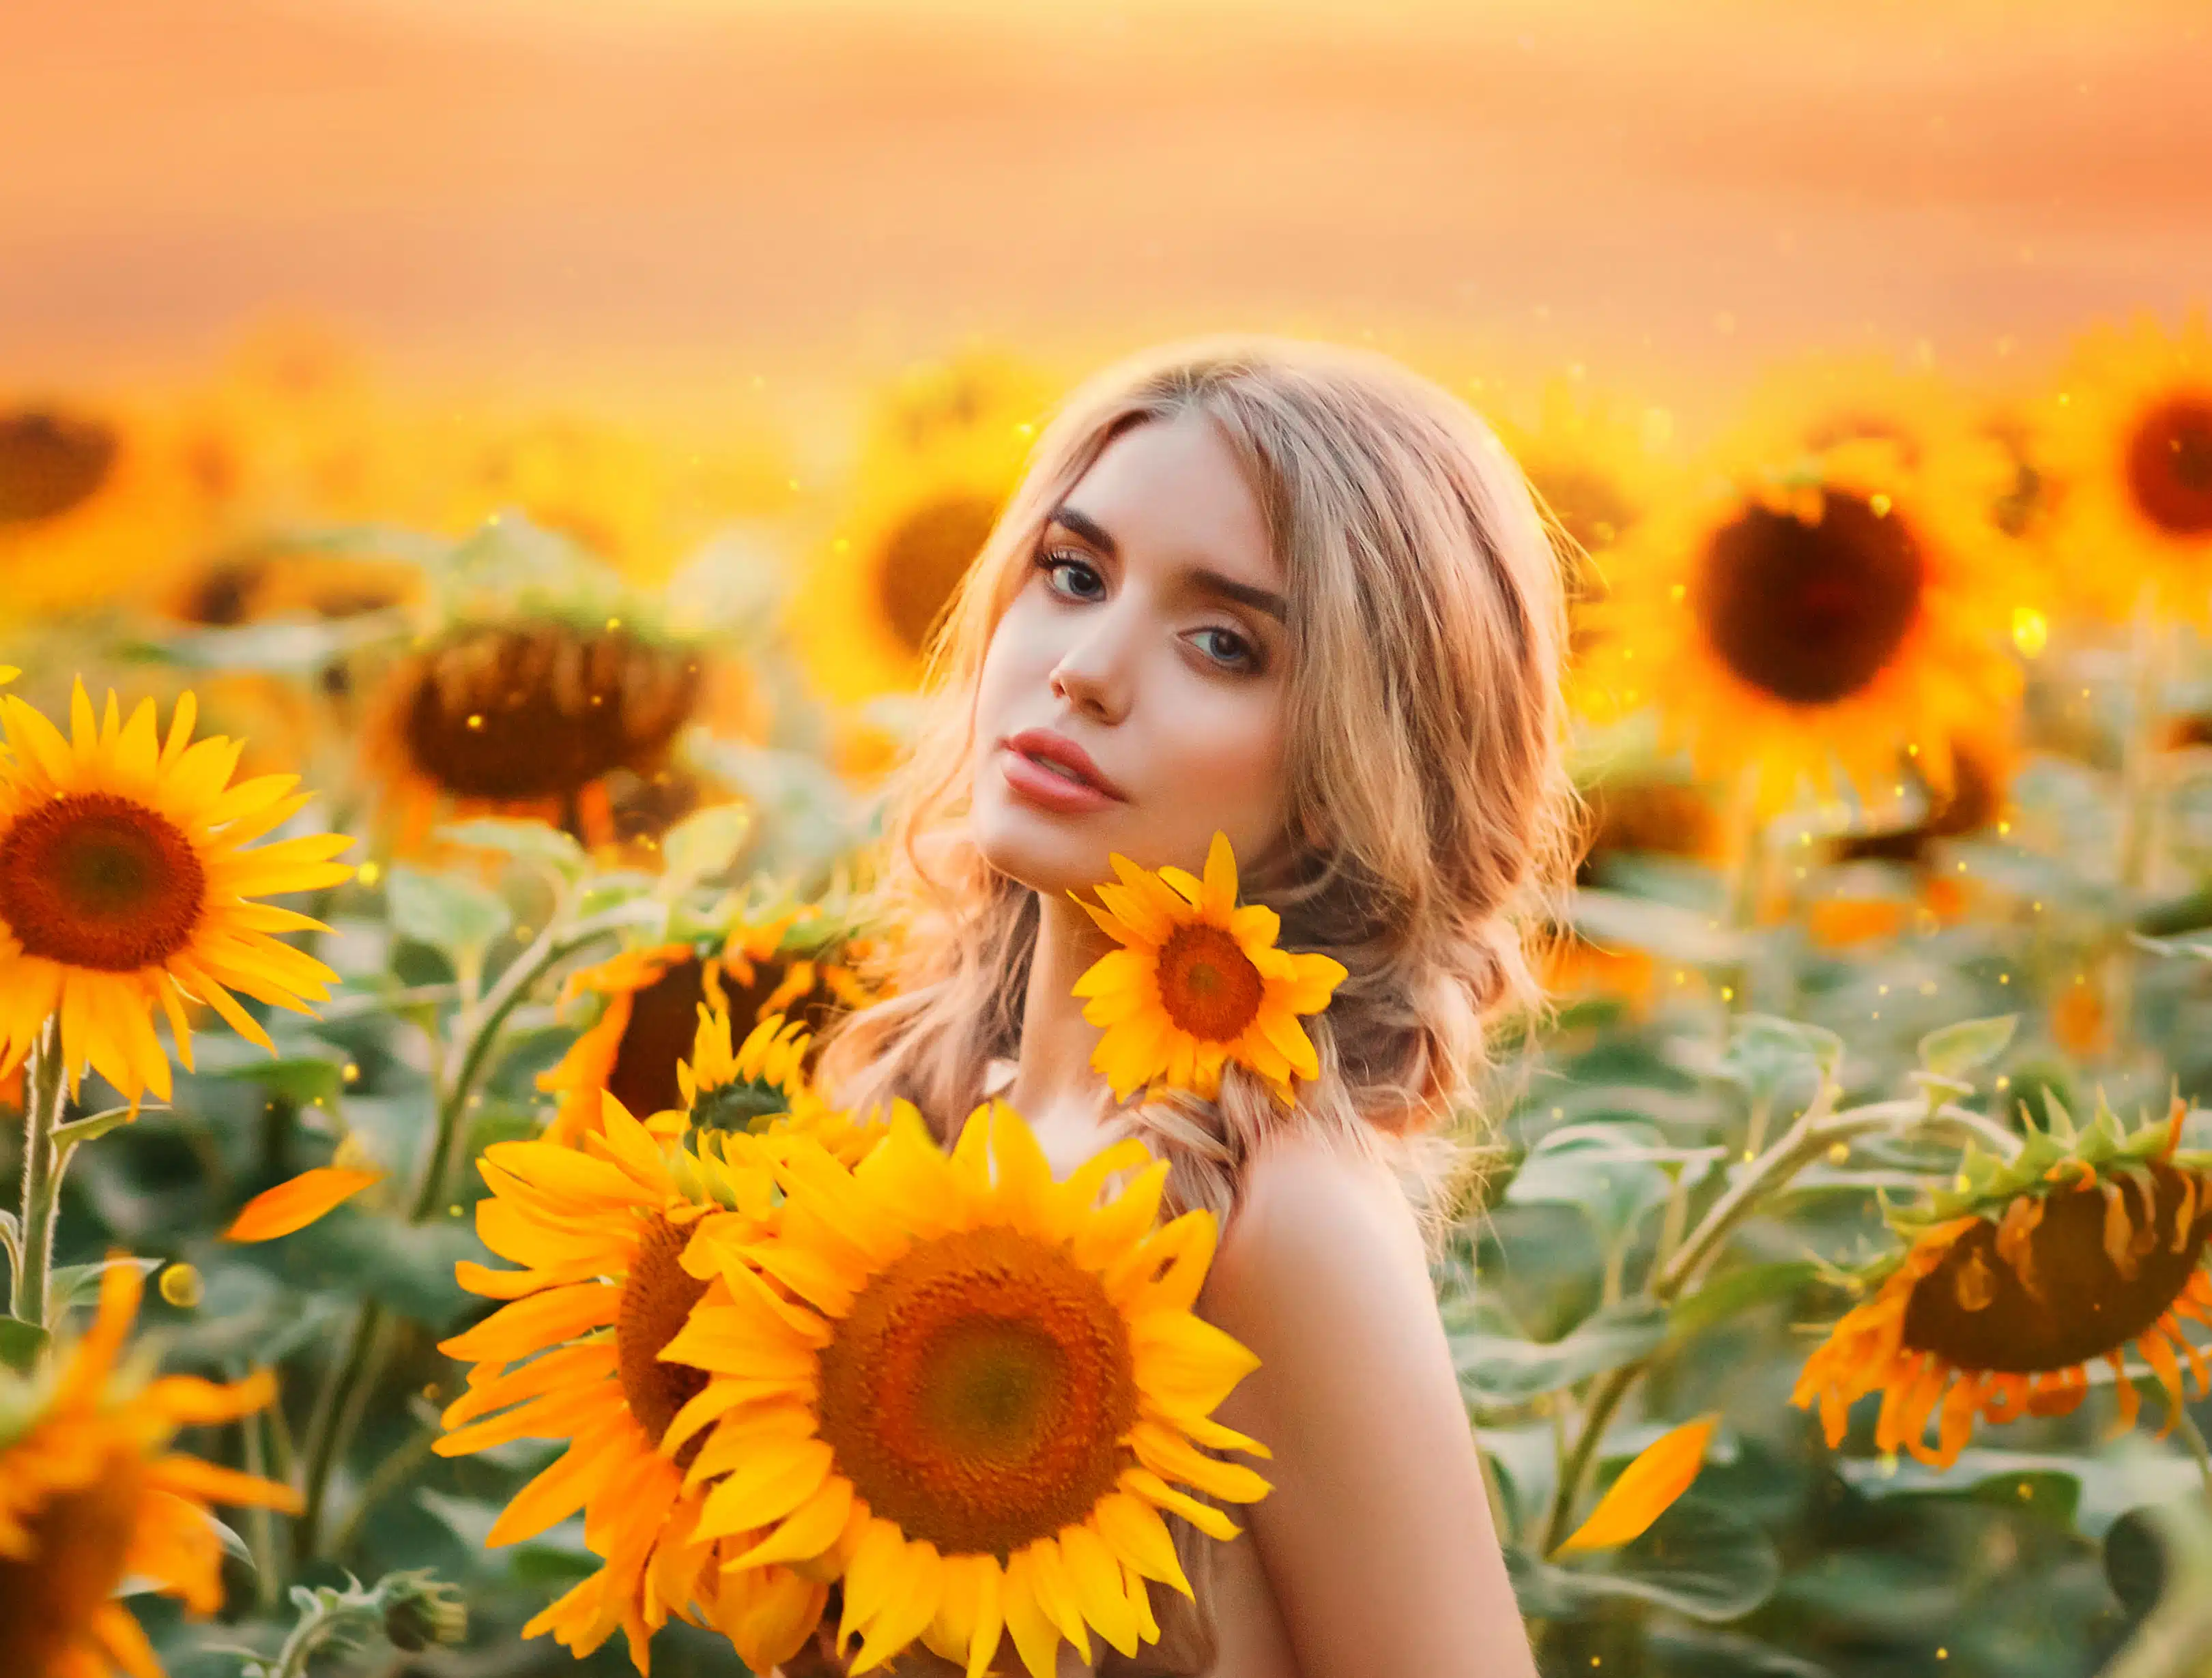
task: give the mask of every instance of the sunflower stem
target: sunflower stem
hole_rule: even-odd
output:
[[[2187,1448],[2198,1468],[2209,1505],[2212,1505],[2212,1452],[2197,1423],[2185,1407],[2180,1409],[2175,1432]]]
[[[2160,727],[2164,714],[2161,704],[2172,644],[2172,629],[2155,616],[2148,592],[2137,609],[2132,629],[2132,671],[2129,729],[2123,752],[2117,872],[2123,920],[2122,931],[2111,939],[2102,959],[2103,997],[2111,1054],[2117,1060],[2130,1046],[2136,965],[2142,957],[2124,935],[2156,872],[2156,852],[2163,800]]]
[[[47,1327],[47,1294],[59,1197],[68,1152],[56,1139],[66,1103],[58,1012],[48,1016],[29,1055],[26,1081],[25,1128],[21,1170],[21,1209],[18,1250],[12,1280],[11,1310],[15,1317],[42,1328]]]
[[[302,1566],[317,1558],[331,1474],[343,1456],[349,1421],[358,1417],[357,1395],[372,1382],[385,1320],[383,1305],[373,1298],[362,1300],[343,1353],[327,1371],[309,1422],[302,1454],[302,1511],[294,1531],[295,1561]]]

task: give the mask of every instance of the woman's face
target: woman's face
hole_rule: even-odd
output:
[[[1106,447],[1047,522],[1019,590],[997,625],[986,654],[976,700],[973,828],[985,858],[1000,871],[1042,893],[1083,890],[1114,878],[1108,854],[1117,851],[1147,868],[1172,864],[1200,872],[1213,831],[1225,831],[1244,872],[1277,843],[1284,824],[1285,719],[1290,658],[1282,567],[1267,542],[1261,508],[1213,421],[1198,413],[1134,425]],[[1027,758],[1020,747],[1051,753],[1056,736],[1089,757],[1091,787],[1073,784]]]

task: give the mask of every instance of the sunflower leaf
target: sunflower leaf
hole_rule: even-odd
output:
[[[1765,1530],[1747,1517],[1720,1503],[1685,1497],[1668,1510],[1636,1541],[1616,1551],[1600,1552],[1590,1559],[1554,1568],[1567,1596],[1630,1596],[1658,1604],[1691,1619],[1711,1623],[1735,1620],[1753,1610],[1770,1596],[1782,1576],[1778,1552]]]
[[[68,1310],[94,1302],[98,1298],[103,1275],[112,1266],[135,1267],[143,1279],[161,1268],[165,1260],[126,1256],[96,1262],[62,1267],[53,1271],[49,1281],[49,1298],[52,1310]]]
[[[511,926],[512,917],[506,902],[495,892],[474,882],[451,876],[433,874],[403,865],[394,865],[387,877],[386,900],[392,926],[402,936],[454,955],[466,966],[477,965],[485,949]]]
[[[434,836],[460,847],[500,852],[517,860],[546,864],[570,880],[579,878],[589,868],[589,857],[572,836],[542,821],[483,818],[440,826]]]
[[[1719,1322],[1759,1304],[1795,1296],[1820,1274],[1819,1265],[1809,1260],[1790,1260],[1750,1264],[1726,1272],[1695,1292],[1676,1299],[1669,1311],[1669,1333],[1675,1339],[1687,1339]]]
[[[1638,1299],[1601,1309],[1558,1341],[1540,1343],[1479,1327],[1452,1337],[1452,1349],[1462,1389],[1470,1402],[1493,1408],[1509,1407],[1571,1386],[1590,1376],[1634,1362],[1655,1351],[1668,1337],[1668,1318],[1666,1307],[1656,1300]]]
[[[1772,1101],[1809,1065],[1819,1080],[1828,1083],[1837,1077],[1845,1047],[1841,1038],[1826,1028],[1771,1015],[1749,1012],[1740,1018],[1716,1069],[1720,1075],[1738,1084],[1755,1100]]]
[[[2011,1042],[2020,1017],[2015,1013],[1956,1022],[1928,1033],[1918,1041],[1918,1056],[1923,1067],[1940,1078],[1951,1078],[1994,1060]]]
[[[11,1316],[0,1316],[0,1362],[19,1373],[27,1373],[47,1343],[49,1336],[44,1328]]]

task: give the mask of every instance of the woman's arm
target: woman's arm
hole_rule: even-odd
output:
[[[1256,1464],[1274,1487],[1260,1503],[1231,1512],[1246,1521],[1306,1678],[1534,1678],[1535,1668],[1510,1586],[1413,1213],[1387,1169],[1307,1139],[1283,1138],[1255,1160],[1198,1309],[1262,1360],[1218,1409],[1218,1419],[1268,1444],[1274,1460]]]

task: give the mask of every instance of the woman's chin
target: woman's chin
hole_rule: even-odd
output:
[[[991,867],[1032,890],[1056,897],[1070,890],[1082,891],[1113,877],[1107,853],[1120,847],[1095,830],[1096,824],[1028,807],[1010,800],[978,800],[970,821],[978,849]]]

